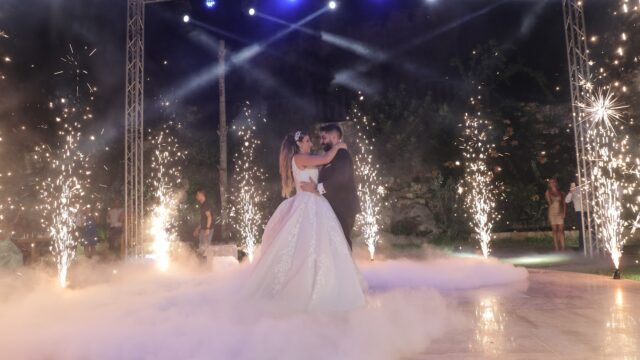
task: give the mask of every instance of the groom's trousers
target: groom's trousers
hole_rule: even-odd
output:
[[[339,221],[344,233],[347,242],[350,250],[352,250],[352,246],[351,235],[354,227],[356,215],[349,214],[349,215],[339,213],[335,213]]]

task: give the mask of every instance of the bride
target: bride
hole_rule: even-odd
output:
[[[270,301],[287,312],[325,312],[349,310],[361,306],[365,303],[363,288],[366,287],[354,262],[342,229],[334,212],[326,199],[318,194],[300,191],[300,182],[312,180],[317,183],[318,177],[318,167],[329,163],[334,157],[339,149],[347,147],[344,143],[338,144],[323,155],[311,155],[312,144],[308,135],[300,130],[286,136],[281,146],[279,161],[282,184],[282,195],[286,198],[277,209],[266,225],[259,254],[251,265],[247,282],[247,289],[251,297]]]

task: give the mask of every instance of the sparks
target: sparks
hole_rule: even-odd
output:
[[[482,252],[485,258],[489,257],[493,223],[498,219],[495,209],[497,194],[497,187],[494,181],[494,177],[487,163],[490,152],[496,147],[489,140],[490,124],[478,114],[464,114],[464,138],[463,149],[465,176],[463,182],[462,190],[465,194],[465,206],[471,220],[470,224],[476,233],[481,247]],[[475,98],[471,103],[475,105]]]
[[[90,102],[95,99],[91,96],[87,96],[79,90],[80,78],[74,73],[68,79],[63,77],[66,86],[69,82],[74,83],[76,90],[76,95],[68,98],[62,98],[54,104],[50,104],[52,109],[60,108],[55,119],[58,128],[54,147],[47,145],[38,145],[35,150],[35,158],[41,162],[46,175],[37,187],[40,195],[41,204],[37,207],[43,214],[41,221],[44,227],[48,232],[52,240],[51,248],[58,270],[58,282],[61,287],[66,287],[68,271],[75,257],[77,247],[81,238],[77,228],[82,223],[81,211],[90,209],[90,199],[93,195],[89,188],[92,171],[88,155],[80,150],[83,124],[80,120],[85,119],[91,112]],[[73,48],[70,47],[71,54],[74,54]],[[61,60],[66,63],[69,58]]]
[[[255,136],[256,124],[254,120],[255,116],[250,109],[248,101],[237,124],[232,127],[240,138],[240,149],[234,156],[235,183],[231,198],[232,208],[230,214],[242,238],[243,246],[250,262],[252,261],[263,224],[263,214],[261,208],[267,198],[263,192],[265,173],[256,161],[256,153],[257,147],[260,143],[259,139]]]
[[[634,193],[635,183],[628,179],[628,170],[630,163],[630,158],[628,154],[628,137],[622,133],[621,122],[612,120],[621,120],[622,116],[620,110],[626,107],[617,103],[611,92],[604,93],[601,88],[587,96],[587,106],[583,107],[588,127],[588,148],[592,170],[592,178],[594,190],[593,203],[595,221],[598,227],[598,235],[602,240],[606,249],[610,254],[615,268],[619,269],[623,246],[628,236],[625,232],[625,228],[631,223],[624,217],[625,195]]]
[[[97,49],[90,50],[87,46],[83,47],[81,51],[75,51],[72,45],[68,43],[69,51],[65,56],[61,57],[65,69],[57,71],[53,74],[56,75],[69,74],[75,78],[75,89],[76,96],[80,96],[81,90],[81,86],[86,85],[90,93],[94,92],[95,88],[89,82],[85,80],[89,75],[89,71],[87,69],[88,58],[94,55]]]
[[[597,232],[598,250],[607,250],[616,269],[614,279],[620,276],[620,262],[624,245],[629,236],[640,224],[640,198],[637,193],[640,176],[638,172],[639,159],[632,159],[632,148],[635,152],[635,146],[631,146],[629,136],[636,131],[633,116],[635,109],[622,104],[633,104],[635,99],[632,94],[634,87],[627,82],[635,78],[638,62],[637,47],[629,46],[635,34],[639,6],[633,5],[627,0],[618,1],[621,7],[610,12],[614,18],[615,30],[611,33],[602,35],[603,42],[600,49],[589,49],[590,53],[601,57],[596,61],[600,67],[594,78],[599,83],[597,88],[585,88],[582,95],[586,100],[580,107],[583,113],[582,120],[587,124],[586,145],[586,157],[591,170],[590,179],[593,193],[591,206]],[[617,92],[614,96],[613,89]]]
[[[368,117],[361,114],[357,106],[354,107],[348,120],[352,120],[356,128],[355,140],[357,147],[357,154],[355,157],[355,171],[358,178],[358,194],[362,202],[362,211],[357,217],[357,225],[361,230],[370,255],[370,260],[374,261],[376,246],[380,238],[379,234],[381,219],[381,212],[382,198],[386,193],[386,189],[378,173],[379,167],[374,160],[374,143],[367,135],[370,130],[371,122]],[[360,101],[364,100],[361,96]]]
[[[177,139],[170,134],[174,123],[168,123],[151,139],[154,149],[151,166],[152,172],[150,179],[154,197],[154,203],[151,213],[151,224],[149,232],[153,240],[151,257],[155,260],[157,267],[163,272],[168,270],[170,263],[170,254],[172,245],[177,237],[177,212],[182,191],[178,188],[181,183],[181,168],[179,164],[185,157],[185,152],[181,151]]]
[[[61,287],[66,287],[68,270],[75,256],[77,245],[79,241],[77,230],[79,212],[84,206],[84,196],[88,181],[82,170],[87,167],[86,156],[78,150],[79,133],[73,130],[64,133],[61,137],[61,148],[56,153],[55,158],[49,159],[49,169],[47,169],[49,175],[40,188],[40,194],[44,204],[40,207],[44,215],[43,222],[52,240],[51,250],[54,256],[58,270],[58,282]],[[45,151],[45,147],[39,147],[35,151]]]
[[[582,109],[590,127],[598,126],[600,124],[604,125],[608,130],[613,131],[613,122],[622,120],[622,109],[628,107],[619,104],[612,91],[600,89],[599,90],[587,93],[585,104],[579,104]]]

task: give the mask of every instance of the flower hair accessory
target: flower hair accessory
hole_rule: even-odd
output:
[[[298,142],[300,141],[302,136],[302,132],[301,131],[297,131],[294,135],[294,139],[297,143]]]

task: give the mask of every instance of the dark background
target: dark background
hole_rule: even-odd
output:
[[[354,44],[365,44],[390,56],[384,61],[374,62],[297,30],[274,42],[256,57],[233,68],[227,75],[228,119],[238,122],[247,101],[269,121],[258,130],[261,142],[259,160],[268,173],[269,213],[277,202],[277,150],[283,135],[298,128],[311,128],[318,122],[342,121],[362,90],[367,100],[359,105],[378,122],[370,134],[378,139],[377,154],[385,179],[396,184],[437,180],[435,191],[454,191],[460,177],[459,124],[478,83],[484,84],[485,110],[494,123],[499,155],[494,157],[497,177],[505,184],[503,207],[509,210],[500,226],[505,229],[544,226],[544,203],[541,199],[546,179],[557,176],[566,189],[575,172],[561,0],[504,1],[486,0],[342,0],[337,11],[325,13],[304,26],[340,36]],[[0,26],[11,38],[0,38],[0,52],[13,60],[1,64],[0,130],[6,140],[1,162],[23,177],[13,181],[27,193],[21,198],[34,200],[28,184],[35,179],[30,173],[29,157],[34,144],[54,141],[55,113],[46,105],[74,92],[76,82],[72,75],[53,75],[65,66],[60,60],[73,47],[76,52],[97,50],[92,57],[81,57],[87,80],[98,88],[93,105],[94,119],[84,124],[85,133],[98,135],[97,141],[83,145],[95,159],[95,194],[108,200],[122,191],[126,10],[125,0],[3,0],[0,4]],[[173,119],[183,124],[177,135],[191,155],[184,168],[190,191],[204,186],[217,201],[217,160],[218,93],[216,81],[206,82],[191,91],[182,92],[194,77],[217,62],[215,46],[201,46],[202,39],[214,45],[220,38],[226,41],[230,57],[248,45],[267,40],[285,27],[265,19],[245,15],[249,6],[291,24],[327,5],[324,1],[304,0],[219,1],[212,10],[201,1],[190,0],[146,5],[145,94],[145,126],[151,130]],[[587,1],[587,28],[595,34],[612,25],[603,20],[608,4],[602,0]],[[436,216],[442,227],[453,226],[450,212]],[[181,22],[183,13],[217,31],[210,31],[197,24]],[[352,82],[335,81],[345,71],[357,75]],[[230,155],[238,151],[237,138],[231,134]]]

